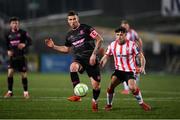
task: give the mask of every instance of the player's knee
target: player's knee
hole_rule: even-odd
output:
[[[74,63],[73,62],[70,66],[70,72],[78,72],[78,65]]]
[[[13,77],[13,72],[8,72],[8,77]]]
[[[129,88],[131,92],[134,92],[136,89],[135,85],[129,85]]]
[[[21,75],[22,79],[27,78],[27,75],[25,74],[23,74]]]
[[[100,88],[100,84],[96,82],[97,83],[93,83],[92,86],[94,90],[99,90]]]
[[[114,93],[114,89],[110,87],[111,88],[107,88],[107,93]]]
[[[95,90],[100,90],[100,85],[94,85],[93,88]]]

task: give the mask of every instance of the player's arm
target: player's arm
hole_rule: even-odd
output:
[[[32,45],[32,39],[31,38],[27,32],[23,32],[23,38],[24,40],[20,43],[18,45],[19,50],[20,49],[27,48]]]
[[[140,56],[141,60],[140,58],[141,62],[141,65],[142,73],[146,74],[145,70],[146,60],[142,52],[140,54],[141,58]]]
[[[140,61],[139,60],[140,63],[140,67],[138,64],[136,70],[138,73],[144,73],[145,75],[145,58],[143,54],[142,53],[141,51],[140,53],[136,55],[136,59],[137,57]]]
[[[45,39],[45,43],[48,47],[58,51],[62,53],[69,53],[71,49],[70,47],[62,46],[55,45],[52,39],[53,38],[47,38],[49,39]]]
[[[109,55],[106,54],[101,58],[100,63],[100,67],[102,67],[103,68],[109,59]]]
[[[10,46],[10,41],[9,43],[8,35],[6,35],[4,36],[6,43],[7,53],[8,57],[12,57],[13,56],[13,52]]]
[[[102,44],[103,40],[103,39],[98,33],[97,36],[94,38],[96,41],[95,47],[93,51],[93,54],[97,55]]]
[[[111,55],[113,55],[112,51],[111,50],[111,45],[109,45],[106,51],[106,52],[102,58],[101,57],[100,63],[100,67],[104,67],[107,62],[109,59]]]
[[[136,43],[138,47],[139,47],[141,52],[142,52],[143,42],[142,44],[142,39],[141,38],[137,38],[136,42],[137,41]]]
[[[96,43],[95,42],[95,47],[90,58],[90,61],[89,61],[91,65],[94,65],[96,62],[96,55],[98,54],[99,50],[99,49],[101,46],[103,39],[94,29],[90,34],[91,37],[95,39]]]

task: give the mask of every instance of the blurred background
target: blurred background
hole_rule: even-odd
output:
[[[57,52],[46,47],[44,43],[44,39],[48,37],[54,38],[56,44],[63,45],[65,41],[65,36],[69,28],[68,27],[66,19],[66,15],[69,10],[76,10],[79,14],[81,23],[89,24],[94,27],[101,34],[104,39],[103,47],[106,49],[107,45],[114,40],[114,29],[120,26],[120,22],[125,19],[129,21],[131,27],[136,30],[143,41],[144,46],[143,47],[144,52],[147,62],[146,67],[146,71],[150,72],[167,73],[180,74],[180,0],[133,0],[85,0],[0,0],[0,72],[4,72],[7,71],[7,58],[5,45],[4,34],[5,30],[8,29],[8,19],[13,16],[18,16],[21,20],[21,27],[27,31],[28,31],[33,40],[33,44],[29,50],[28,59],[29,61],[28,66],[30,71],[35,72],[69,72],[69,65],[71,62],[71,55],[67,55],[61,54]],[[111,71],[113,68],[113,64],[112,60],[105,69],[104,72]]]

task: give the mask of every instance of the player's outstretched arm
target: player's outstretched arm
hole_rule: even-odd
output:
[[[109,56],[105,54],[101,59],[100,62],[100,67],[103,68],[107,62],[109,58]]]
[[[62,53],[69,53],[70,51],[70,47],[62,46],[55,45],[52,39],[53,38],[47,38],[46,40],[45,38],[45,43],[48,47],[58,51]]]

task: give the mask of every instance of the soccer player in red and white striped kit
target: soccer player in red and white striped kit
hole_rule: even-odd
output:
[[[112,105],[114,94],[115,96],[114,89],[121,83],[126,82],[128,85],[130,90],[134,96],[137,100],[140,106],[146,111],[151,110],[151,107],[143,101],[142,95],[140,90],[136,84],[135,76],[134,76],[136,71],[139,70],[137,71],[143,72],[144,68],[143,64],[140,68],[138,68],[137,68],[135,60],[135,57],[139,57],[141,62],[143,61],[140,52],[139,54],[139,50],[135,44],[136,43],[129,40],[127,40],[126,34],[127,32],[125,28],[124,27],[120,27],[120,28],[116,30],[116,32],[119,31],[119,37],[108,46],[106,53],[102,58],[100,62],[101,67],[104,67],[110,56],[113,56],[114,58],[115,66],[115,70],[111,77],[111,81],[109,86],[107,90],[107,104],[104,109],[108,111],[112,109]]]
[[[144,55],[143,54],[142,48],[143,44],[142,39],[141,39],[136,31],[130,27],[129,22],[126,20],[122,20],[121,22],[121,26],[125,28],[127,31],[127,32],[126,36],[128,40],[135,42],[135,43],[138,48],[141,55],[143,59],[143,61],[144,67],[146,62]],[[121,91],[121,94],[129,94],[129,88],[127,84],[125,83],[127,82],[123,82],[124,88],[125,89]],[[135,77],[137,84],[139,84],[140,78],[140,73],[137,72],[135,75]],[[138,66],[141,66],[140,61],[137,57],[136,62]],[[145,75],[145,71],[144,69],[144,73]]]

